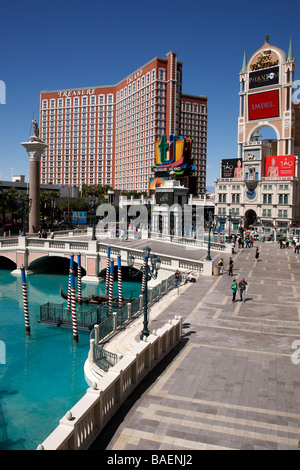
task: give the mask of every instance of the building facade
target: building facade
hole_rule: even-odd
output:
[[[261,48],[254,53],[247,63],[245,54],[242,69],[239,75],[240,83],[240,106],[238,122],[238,151],[237,158],[221,159],[221,176],[216,181],[215,201],[216,205],[215,213],[223,225],[233,224],[235,230],[241,222],[246,229],[255,222],[263,227],[284,228],[300,223],[300,179],[298,154],[300,150],[299,128],[300,128],[299,104],[293,101],[293,86],[295,67],[291,39],[287,55],[278,47],[270,45],[268,36]],[[271,131],[272,138],[264,138],[263,133]]]
[[[40,95],[40,123],[41,139],[49,145],[41,159],[41,183],[48,183],[79,186],[96,184],[109,185],[116,189],[144,191],[148,192],[152,166],[154,162],[154,143],[164,135],[174,134],[178,137],[182,135],[193,139],[193,149],[198,182],[197,193],[205,193],[206,179],[207,106],[207,97],[182,94],[182,62],[178,61],[176,52],[170,51],[165,58],[156,57],[122,80],[116,85],[54,91],[42,91]]]

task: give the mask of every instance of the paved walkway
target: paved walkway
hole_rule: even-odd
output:
[[[176,290],[150,310],[150,330],[157,328],[178,314],[183,316],[183,338],[178,348],[149,375],[126,402],[92,446],[90,450],[180,450],[215,449],[296,449],[300,438],[300,364],[292,363],[293,341],[298,340],[300,346],[300,255],[295,255],[293,249],[281,250],[278,244],[260,244],[261,253],[259,262],[254,259],[255,247],[242,250],[234,256],[234,277],[229,277],[226,272],[220,277],[200,277],[197,283],[181,287],[179,297]],[[141,318],[139,324],[135,324],[112,341],[109,347],[123,353],[130,350],[138,339],[142,324]],[[245,303],[238,301],[232,304],[230,286],[235,277],[238,281],[244,276],[248,283]],[[223,255],[227,268],[229,255]]]

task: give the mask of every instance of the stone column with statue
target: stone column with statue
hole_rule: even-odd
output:
[[[40,159],[43,152],[47,147],[48,145],[41,140],[39,136],[39,130],[37,121],[33,119],[32,123],[34,127],[34,135],[30,137],[28,142],[22,142],[21,145],[26,149],[29,156],[30,164],[29,187],[29,199],[31,202],[31,209],[29,213],[29,225],[28,229],[29,233],[38,233],[40,226]]]

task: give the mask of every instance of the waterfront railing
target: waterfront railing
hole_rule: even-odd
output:
[[[176,347],[181,340],[182,330],[182,317],[175,317],[158,330],[153,332],[144,341],[140,341],[136,346],[112,367],[108,371],[101,379],[91,384],[84,395],[66,414],[59,422],[58,427],[38,446],[37,450],[81,450],[88,449],[92,443],[98,436],[129,396],[153,368]]]

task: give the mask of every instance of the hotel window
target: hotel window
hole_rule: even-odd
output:
[[[47,100],[43,100],[42,105],[43,108],[47,108]]]
[[[104,95],[100,95],[99,98],[99,104],[104,104]]]
[[[109,104],[113,103],[113,95],[111,94],[109,94],[107,98],[107,103]]]
[[[266,204],[272,204],[272,194],[264,194],[263,197],[263,203]]]

